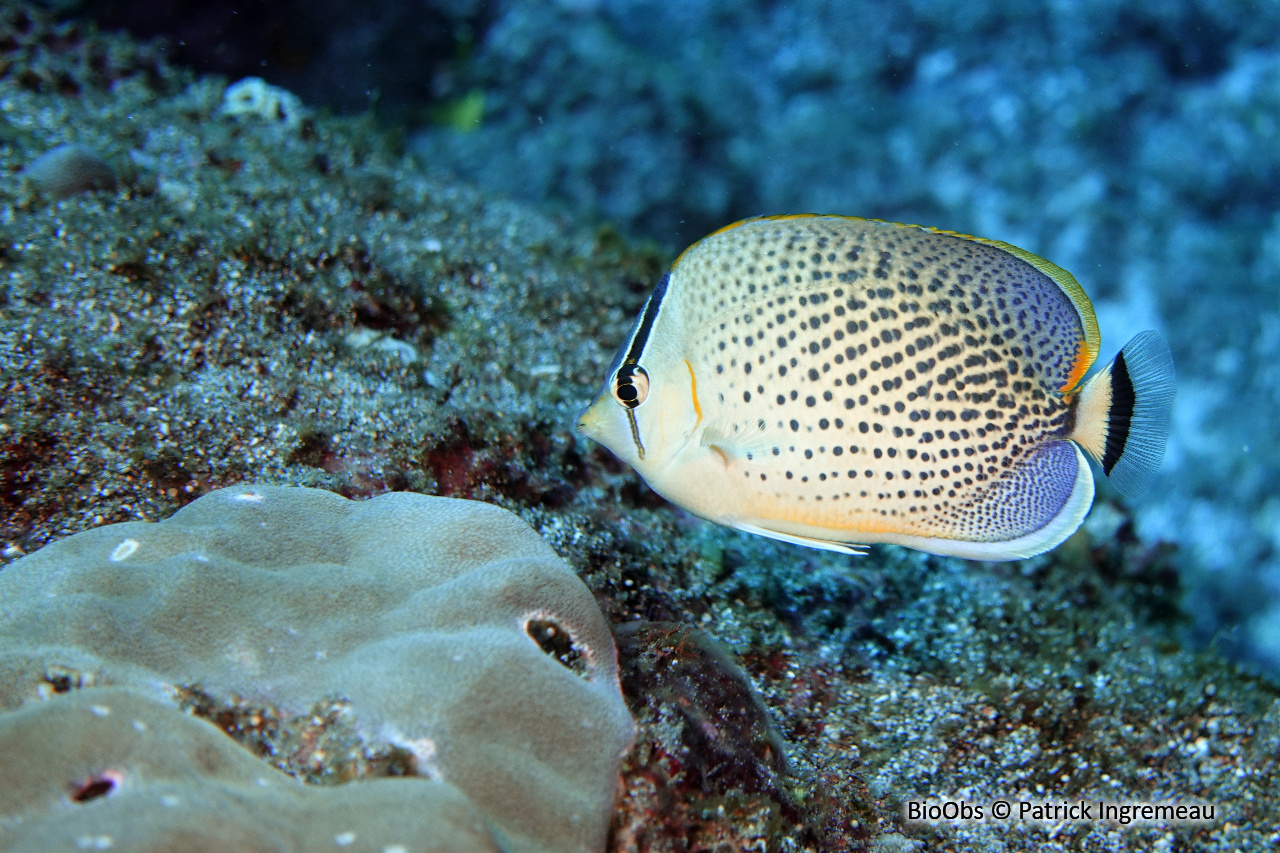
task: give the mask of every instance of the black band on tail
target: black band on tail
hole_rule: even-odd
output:
[[[1111,397],[1107,418],[1107,433],[1102,463],[1110,482],[1120,493],[1132,498],[1140,496],[1149,486],[1162,460],[1169,432],[1171,411],[1174,396],[1175,374],[1171,353],[1167,343],[1156,331],[1146,331],[1135,336],[1114,360],[1109,373]]]
[[[1105,450],[1101,461],[1105,473],[1109,475],[1123,453],[1129,434],[1136,399],[1133,386],[1125,360],[1123,351],[1113,361],[1110,372],[1111,388],[1111,404],[1108,416],[1108,427]]]

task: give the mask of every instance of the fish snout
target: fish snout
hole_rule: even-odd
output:
[[[575,431],[582,435],[594,438],[600,431],[598,405],[599,399],[598,397],[580,412],[575,420]]]

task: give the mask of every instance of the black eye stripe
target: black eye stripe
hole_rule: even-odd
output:
[[[630,367],[635,367],[643,352],[653,325],[660,311],[670,278],[670,271],[661,278],[647,302],[635,334],[623,360],[624,364],[623,371]]]

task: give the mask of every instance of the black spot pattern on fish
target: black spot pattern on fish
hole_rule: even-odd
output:
[[[674,270],[678,301],[668,297],[668,309],[688,311],[689,355],[704,400],[726,400],[705,410],[704,417],[741,442],[768,436],[781,451],[741,462],[755,489],[752,500],[762,508],[774,502],[848,527],[870,526],[913,535],[995,542],[1042,526],[1063,504],[1074,480],[1076,459],[1045,448],[1060,441],[1070,429],[1069,408],[1060,390],[1071,374],[1083,336],[1082,322],[1072,301],[1052,279],[1023,259],[983,242],[911,227],[825,217],[750,221],[692,246]],[[1039,488],[1044,495],[1010,504],[1011,490]],[[1034,453],[1050,461],[1038,467],[1022,465]],[[1038,470],[1042,483],[1024,483],[1026,470]],[[726,358],[740,369],[716,373]]]

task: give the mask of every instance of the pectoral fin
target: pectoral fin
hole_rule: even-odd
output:
[[[712,423],[704,429],[700,441],[701,446],[716,452],[728,466],[764,458],[773,453],[774,449],[780,446],[781,440],[761,426],[755,428],[725,427]]]

